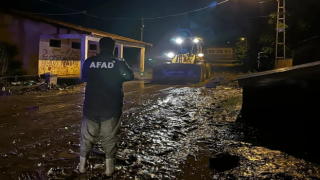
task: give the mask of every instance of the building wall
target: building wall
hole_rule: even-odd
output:
[[[61,41],[61,47],[50,47],[50,39],[40,39],[39,58],[39,74],[48,73],[53,73],[61,76],[66,75],[81,75],[81,49],[72,47],[72,42],[79,43],[81,48],[81,39],[54,39]],[[90,50],[88,47],[88,57],[95,56],[99,51],[99,47],[97,43],[89,41],[89,47],[91,43],[92,44],[96,44],[97,50]]]
[[[207,54],[233,54],[233,52],[232,48],[207,48]]]
[[[216,47],[218,48],[207,48],[206,54],[206,58],[210,61],[221,60],[231,60],[235,59],[232,48],[220,48]]]
[[[71,73],[75,73],[80,74],[80,56],[81,58],[80,50],[75,50],[71,48],[71,40],[63,40],[61,48],[55,48],[49,47],[49,40],[40,40],[40,34],[67,34],[68,30],[65,28],[58,28],[53,25],[26,18],[16,15],[0,12],[0,41],[9,43],[18,47],[19,54],[15,58],[15,60],[23,61],[23,67],[29,75],[34,75],[46,72],[55,72],[59,75],[65,75]],[[98,52],[89,52],[89,57],[97,53]],[[79,33],[75,31],[71,31],[68,33],[74,34]]]

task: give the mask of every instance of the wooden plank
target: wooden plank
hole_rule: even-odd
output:
[[[88,56],[88,42],[87,35],[83,34],[81,40],[81,68],[80,66],[81,72],[81,76],[82,74],[82,68],[84,63]]]
[[[125,47],[130,47],[141,48],[145,48],[145,45],[137,43],[130,42],[118,40],[116,40],[116,44],[118,45],[122,45],[121,44]]]
[[[91,36],[84,34],[41,34],[40,37],[40,39],[82,39],[82,35],[86,35],[87,36],[87,40],[97,42],[101,39],[101,37],[97,37]],[[122,45],[125,47],[144,48],[145,48],[145,45],[143,44],[132,42],[121,40],[114,40],[116,41],[116,45]]]
[[[123,58],[123,45],[118,45],[118,58]]]
[[[145,58],[145,48],[141,48],[140,57],[140,72],[144,72],[144,68]]]

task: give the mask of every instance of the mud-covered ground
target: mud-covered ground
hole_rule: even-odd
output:
[[[249,129],[239,122],[235,122],[241,107],[241,89],[221,86],[214,89],[207,89],[203,85],[187,86],[152,85],[140,81],[136,81],[125,84],[125,100],[121,139],[119,143],[118,164],[114,179],[183,179],[187,180],[198,179],[315,179],[320,178],[320,166],[293,157],[278,150],[273,150],[248,143],[245,139],[255,139],[258,135],[253,129]],[[15,95],[0,97],[0,179],[6,180],[17,179],[25,180],[52,179],[101,179],[100,175],[103,171],[103,152],[98,144],[94,149],[90,158],[91,168],[88,173],[82,176],[77,176],[72,172],[78,163],[80,119],[82,114],[82,106],[85,88],[81,86],[74,89],[44,92],[32,92],[26,95]]]

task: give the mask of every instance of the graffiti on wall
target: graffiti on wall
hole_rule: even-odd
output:
[[[39,74],[48,73],[48,72],[53,73],[59,75],[80,75],[81,73],[81,57],[85,55],[79,50],[72,49],[68,49],[64,50],[59,48],[51,48],[47,49],[43,49],[40,55],[39,66]],[[88,58],[97,54],[96,52],[89,51],[88,54]]]
[[[59,75],[76,75],[80,74],[81,65],[81,61],[77,60],[39,60],[39,74],[48,73],[48,72]]]

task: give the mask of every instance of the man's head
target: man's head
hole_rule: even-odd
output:
[[[100,47],[100,51],[108,51],[113,53],[115,48],[115,40],[112,40],[114,39],[107,37],[103,37],[105,38],[101,38],[99,42]]]

